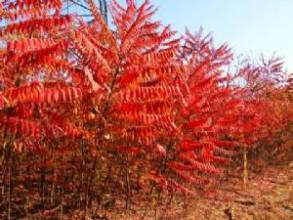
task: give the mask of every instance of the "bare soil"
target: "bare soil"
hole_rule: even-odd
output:
[[[156,219],[177,220],[293,220],[293,167],[291,162],[291,166],[273,167],[265,168],[258,172],[250,173],[248,185],[246,189],[244,188],[241,176],[241,169],[238,174],[230,177],[220,184],[215,194],[208,196],[200,196],[186,200],[178,199],[174,199],[170,206],[166,208],[166,206],[160,207],[155,211],[152,205],[144,204],[144,206],[128,212],[115,210],[109,211],[96,210],[89,219],[98,220],[96,219],[111,220],[152,220]],[[78,219],[78,214],[70,217],[68,219],[74,218]]]
[[[250,171],[249,176],[249,181],[245,190],[242,179],[242,170],[239,168],[235,175],[235,169],[226,179],[222,180],[213,193],[199,194],[194,197],[186,199],[174,197],[168,205],[165,204],[158,206],[154,198],[154,201],[142,202],[138,204],[133,203],[130,209],[126,211],[124,204],[116,202],[111,206],[111,200],[109,200],[109,206],[108,210],[102,209],[97,206],[87,211],[86,218],[84,210],[73,211],[69,209],[60,210],[60,206],[44,212],[39,212],[37,206],[35,213],[31,213],[25,217],[20,217],[20,215],[13,215],[12,219],[35,220],[33,219],[52,220],[58,219],[67,220],[83,219],[90,220],[186,220],[293,220],[293,162],[290,166],[266,166],[259,170]],[[0,219],[7,219],[5,211],[3,209]]]

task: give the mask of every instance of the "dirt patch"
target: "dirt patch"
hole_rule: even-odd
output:
[[[178,220],[293,220],[293,171],[285,167],[273,168],[268,168],[260,173],[250,173],[247,189],[243,188],[242,180],[240,175],[235,175],[220,185],[215,194],[211,197],[203,197],[201,196],[184,201],[180,199],[174,200],[168,210],[164,207],[158,208],[156,212],[149,206],[147,214],[140,211],[133,211],[133,213],[122,213],[118,215],[111,212],[104,212],[103,216],[113,220],[124,219],[139,219],[150,220],[155,219]]]
[[[293,220],[293,172],[287,168],[271,168],[266,170],[263,174],[250,174],[250,180],[246,190],[243,187],[240,177],[235,177],[226,182],[225,187],[219,187],[217,193],[213,199],[201,199],[191,202],[187,209],[180,213],[169,219],[198,219],[223,220],[221,219],[234,220]]]
[[[249,183],[246,189],[244,189],[241,176],[241,170],[236,174],[230,176],[218,184],[215,190],[203,195],[199,194],[192,198],[186,199],[174,197],[168,205],[157,206],[156,200],[144,202],[140,199],[134,200],[130,209],[126,211],[124,204],[117,202],[109,210],[99,209],[97,205],[87,211],[87,217],[85,218],[85,211],[68,209],[64,205],[64,211],[58,206],[48,210],[44,213],[37,212],[26,217],[22,217],[14,212],[16,219],[27,219],[32,220],[37,219],[48,220],[59,219],[68,220],[80,219],[93,220],[188,220],[293,220],[293,169],[287,166],[285,167],[276,167],[266,168],[261,172],[250,172],[249,179]],[[39,206],[33,208],[40,210]],[[169,201],[165,197],[164,201]],[[3,211],[2,216],[6,216]],[[136,201],[140,203],[135,204]]]

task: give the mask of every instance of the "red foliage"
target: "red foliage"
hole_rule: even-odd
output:
[[[117,170],[127,169],[127,176],[130,169],[134,176],[126,178],[134,184],[147,179],[158,184],[163,189],[171,191],[176,190],[185,194],[192,193],[192,185],[205,185],[209,178],[218,175],[231,160],[235,148],[244,145],[251,145],[269,133],[267,127],[272,124],[276,127],[285,120],[293,118],[289,115],[276,118],[276,112],[268,114],[266,109],[274,105],[265,98],[262,92],[281,78],[268,78],[264,73],[272,72],[280,74],[281,62],[272,62],[262,68],[253,68],[248,65],[238,70],[238,76],[247,84],[243,87],[233,84],[233,80],[227,72],[227,68],[234,58],[229,47],[225,44],[215,48],[211,36],[203,36],[202,30],[193,36],[188,30],[182,38],[175,38],[176,34],[169,26],[165,27],[151,19],[156,10],[147,0],[139,7],[132,0],[128,0],[125,8],[115,1],[110,5],[114,24],[114,31],[107,26],[92,0],[88,1],[94,20],[88,24],[70,15],[60,15],[62,4],[58,0],[42,1],[11,1],[0,8],[2,18],[6,23],[1,32],[1,39],[6,47],[0,54],[1,91],[0,96],[0,123],[2,132],[15,138],[13,146],[27,145],[30,151],[35,142],[37,152],[42,151],[45,156],[52,148],[59,162],[66,161],[60,168],[60,177],[64,167],[70,166],[69,154],[76,160],[82,159],[87,166],[85,161],[92,160],[92,166],[87,171],[95,170],[99,164],[117,167]],[[93,172],[88,175],[88,181],[93,181]],[[288,89],[291,84],[288,78]],[[59,179],[53,175],[51,179]]]

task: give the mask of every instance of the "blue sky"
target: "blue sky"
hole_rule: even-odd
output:
[[[199,29],[201,25],[207,33],[211,32],[214,37],[216,43],[228,42],[237,56],[239,53],[248,54],[254,54],[255,57],[262,52],[267,56],[271,56],[275,51],[278,56],[285,57],[286,65],[290,71],[293,71],[293,0],[180,0],[150,0],[154,5],[159,6],[159,10],[155,18],[160,20],[165,24],[171,24],[173,28],[183,33],[187,26],[192,32]]]

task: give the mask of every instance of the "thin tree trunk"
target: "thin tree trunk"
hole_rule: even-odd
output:
[[[7,147],[9,147],[8,152],[9,159],[8,166],[8,202],[7,219],[10,220],[11,220],[11,211],[12,195],[12,155],[13,157],[12,152],[12,150],[10,145]]]
[[[243,184],[245,189],[247,188],[248,180],[248,162],[247,153],[247,149],[245,145],[243,152]]]

